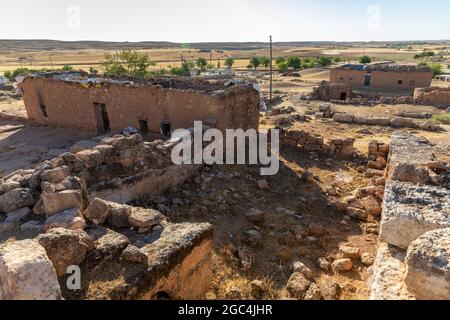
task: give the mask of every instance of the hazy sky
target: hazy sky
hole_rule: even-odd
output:
[[[103,0],[0,0],[0,39],[42,39],[75,40],[132,41],[168,41],[188,43],[192,42],[221,41],[266,41],[269,34],[274,35],[274,41],[298,41],[321,40],[348,41],[397,40],[427,40],[450,39],[450,0],[319,0],[190,0],[127,0],[123,1]]]

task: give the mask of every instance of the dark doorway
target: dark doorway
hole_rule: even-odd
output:
[[[145,120],[139,120],[139,126],[141,134],[145,135],[148,134],[148,122]]]
[[[370,86],[371,84],[371,75],[365,75],[364,78],[364,86]]]
[[[41,104],[40,105],[40,110],[44,117],[47,118],[48,118],[47,110],[45,105]]]
[[[99,131],[106,132],[104,133],[109,133],[111,130],[109,118],[107,109],[105,104],[94,103],[95,109],[96,107],[96,112],[99,116],[100,119],[98,119],[99,123]]]
[[[162,136],[169,136],[171,132],[171,125],[169,121],[162,121],[160,127],[160,131]]]
[[[345,101],[347,98],[347,93],[345,92],[341,92],[340,96],[340,100]]]

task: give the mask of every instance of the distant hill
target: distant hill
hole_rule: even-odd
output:
[[[251,50],[267,48],[268,43],[258,42],[214,42],[192,43],[187,44],[168,42],[156,42],[152,41],[140,42],[114,42],[92,41],[68,41],[46,40],[0,40],[0,51],[23,51],[46,50],[70,50],[93,49],[113,49],[136,48],[142,49],[161,48],[178,48],[182,46],[187,47],[205,50]],[[425,44],[442,45],[450,45],[450,40],[441,40],[439,41],[407,41],[385,42],[333,42],[329,41],[307,42],[275,42],[274,45],[278,46],[295,47],[340,46],[353,47],[367,46],[382,47],[392,47],[410,45],[421,45]]]

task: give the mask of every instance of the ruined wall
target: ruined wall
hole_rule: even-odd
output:
[[[431,84],[433,75],[432,72],[425,72],[419,71],[415,72],[385,71],[375,70],[371,71],[359,70],[352,70],[339,68],[331,69],[330,80],[331,83],[339,83],[348,85],[352,87],[364,87],[364,79],[365,75],[371,75],[371,79],[370,88],[394,90],[410,90],[421,87],[429,87]],[[397,83],[402,79],[402,84]]]
[[[441,87],[432,87],[430,88],[419,88],[415,90],[414,96],[414,100],[416,103],[430,105],[450,106],[450,87],[445,88]]]
[[[103,132],[103,122],[99,104],[104,104],[107,111],[111,130],[120,130],[129,126],[140,128],[140,120],[147,121],[149,132],[160,132],[160,125],[162,121],[170,121],[172,130],[176,129],[193,127],[193,121],[215,120],[217,128],[221,130],[237,128],[247,129],[252,128],[257,129],[259,124],[259,93],[250,86],[237,85],[221,90],[210,91],[189,89],[189,81],[186,89],[165,88],[159,85],[144,84],[140,85],[134,84],[107,83],[99,84],[83,84],[75,82],[69,82],[47,78],[27,77],[20,85],[23,92],[24,100],[28,115],[31,120],[41,124],[74,128],[98,132]],[[41,105],[45,106],[48,118],[45,117],[41,109]]]
[[[353,96],[353,94],[350,86],[346,85],[347,84],[333,83],[324,81],[320,83],[319,87],[314,88],[313,95],[313,99],[321,100],[325,101],[336,100],[342,100],[351,99]]]

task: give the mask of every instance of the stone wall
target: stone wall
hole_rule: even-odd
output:
[[[371,299],[376,300],[442,299],[447,300],[450,296],[450,193],[447,182],[450,171],[450,166],[436,158],[437,149],[425,139],[413,136],[396,133],[392,139],[388,164],[386,185],[384,196],[380,235],[380,244],[372,278],[372,288]]]
[[[450,87],[432,87],[430,88],[419,88],[415,90],[414,97],[415,102],[419,104],[430,105],[441,106],[446,107],[450,107]]]
[[[162,295],[177,299],[202,299],[208,289],[210,277],[210,253],[212,248],[213,228],[210,224],[171,224],[159,211],[129,206],[125,203],[149,194],[161,192],[184,181],[198,170],[199,166],[173,165],[169,157],[175,141],[144,142],[139,134],[126,136],[120,135],[103,139],[99,144],[83,149],[80,143],[72,149],[77,153],[66,153],[38,165],[36,169],[17,171],[0,179],[0,218],[4,215],[0,228],[1,235],[28,234],[30,239],[0,246],[0,299],[59,299],[64,290],[56,280],[63,284],[68,265],[78,265],[83,270],[84,288],[76,292],[75,299],[154,299]],[[109,279],[116,279],[114,286],[99,286],[93,295],[89,289],[105,276]],[[44,276],[38,278],[15,274],[12,267],[15,263],[19,265],[24,275],[40,270]],[[21,254],[25,257],[15,261],[17,256],[10,254],[16,246],[23,247]],[[28,280],[37,290],[30,290]]]
[[[327,155],[350,159],[355,155],[355,150],[353,146],[355,141],[355,138],[336,138],[325,141],[324,137],[307,132],[302,130],[285,129],[281,131],[281,144],[287,146],[297,148],[306,152],[312,152],[323,153]]]

